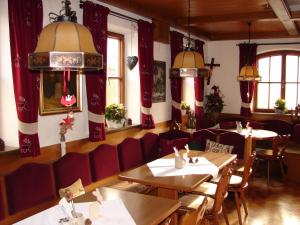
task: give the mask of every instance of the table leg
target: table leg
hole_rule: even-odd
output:
[[[157,196],[171,199],[178,200],[178,192],[177,190],[162,188],[158,188]],[[178,218],[177,213],[173,213],[170,217],[171,218],[171,222],[170,225],[177,225],[178,223]]]
[[[245,141],[244,154],[244,161],[248,161],[247,160],[252,153],[252,137],[250,136],[248,136]]]

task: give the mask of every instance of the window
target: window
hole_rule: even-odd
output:
[[[258,59],[257,64],[259,73],[262,78],[260,82],[258,82],[257,89],[255,96],[255,111],[270,112],[274,110],[275,101],[279,98],[285,99],[287,104],[287,109],[294,109],[296,105],[300,103],[300,73],[299,75],[300,67],[300,52],[294,51],[278,51],[274,52],[270,52],[258,55]]]
[[[114,103],[117,104],[124,103],[124,36],[119,34],[108,32],[107,51],[107,75],[106,98],[106,106]]]

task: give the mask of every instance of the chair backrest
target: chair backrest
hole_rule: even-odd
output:
[[[220,179],[217,185],[217,188],[215,193],[215,197],[214,204],[212,209],[214,213],[218,213],[221,209],[228,187],[229,181],[232,174],[232,170],[231,165],[227,165],[229,166],[224,167],[222,171]]]
[[[289,123],[285,121],[281,120],[265,120],[264,122],[265,126],[264,129],[276,132],[277,133],[280,135],[291,135],[292,133],[292,124]]]
[[[81,179],[83,186],[89,185],[92,182],[90,169],[90,163],[88,154],[84,154],[72,152],[70,152],[55,162],[54,163],[53,165],[55,177],[57,190],[69,186],[75,182],[78,178],[82,178]]]
[[[236,122],[238,121],[222,121],[220,122],[219,122],[221,130],[222,129],[232,129],[236,128]]]
[[[213,132],[207,129],[203,129],[198,131],[197,131],[193,133],[192,137],[192,141],[200,144],[201,151],[202,150],[204,150],[206,145],[206,140],[208,139],[212,141],[216,141],[216,137],[217,137],[216,133]]]
[[[172,140],[182,138],[190,138],[190,133],[179,130],[170,130],[168,131],[163,133],[159,133],[159,138],[162,139]]]
[[[224,133],[221,133],[220,136],[220,142],[221,144],[230,145],[234,146],[232,153],[233,154],[237,154],[237,158],[239,159],[243,159],[244,155],[245,141],[245,137],[242,135],[235,132],[228,132]]]
[[[255,159],[255,154],[253,154],[249,156],[246,161],[244,165],[244,169],[242,177],[241,186],[241,187],[245,187],[247,184],[252,171],[253,164]]]
[[[177,147],[177,149],[184,149],[184,146],[188,143],[190,139],[188,138],[178,138],[180,139],[169,140],[165,140],[165,139],[160,141],[160,145],[161,151],[159,156],[161,157],[172,153],[174,152],[173,147]]]
[[[292,140],[298,143],[300,143],[300,122],[299,124],[295,124],[293,127],[292,138]]]
[[[148,132],[150,133],[146,133],[141,139],[141,141],[143,156],[144,162],[149,162],[154,160],[158,158],[159,156],[159,136],[156,134],[152,133]]]
[[[143,164],[143,159],[141,147],[140,139],[137,139],[129,137],[125,139],[118,145],[118,151],[120,166],[121,171],[129,170],[130,169],[139,166]]]
[[[285,151],[289,141],[289,136],[285,135],[281,136],[280,134],[273,139],[272,145],[273,155],[274,158],[281,157],[284,155]]]
[[[262,122],[251,120],[249,120],[246,122],[250,124],[248,125],[254,129],[264,129],[265,124]]]
[[[120,172],[119,161],[117,147],[115,146],[110,145],[106,144],[103,144],[99,146],[94,150],[89,153],[90,162],[91,166],[92,180],[95,182],[99,180],[116,174]]]
[[[51,165],[45,164],[29,163],[24,165],[23,165],[16,170],[9,174],[5,176],[5,182],[6,190],[9,212],[11,214],[18,212],[27,208],[30,208],[41,203],[54,199],[56,195],[55,194],[54,183],[52,174],[51,169]]]
[[[202,202],[196,210],[190,210],[185,213],[181,218],[180,216],[179,225],[198,225],[202,219],[204,215],[205,211],[207,207],[208,202],[207,197],[204,197],[203,195],[203,200]]]
[[[3,194],[4,194],[2,190],[2,184],[0,183],[0,222],[4,217],[5,213],[4,206],[4,201]],[[1,183],[2,180],[0,180]]]

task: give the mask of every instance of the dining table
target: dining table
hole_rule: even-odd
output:
[[[119,174],[119,179],[131,182],[135,182],[143,184],[152,186],[158,188],[157,195],[161,197],[165,197],[173,199],[178,199],[178,192],[181,191],[190,192],[199,185],[204,182],[212,178],[212,175],[208,173],[199,174],[191,172],[190,174],[169,176],[155,176],[151,170],[148,163],[133,169],[123,172]],[[232,154],[225,153],[205,152],[193,150],[189,150],[189,157],[202,157],[206,159],[220,170],[225,166],[231,163],[236,159],[236,155]],[[173,153],[168,155],[161,158],[162,159],[175,159],[175,154]],[[154,164],[153,163],[161,159],[158,159],[150,163]],[[186,150],[182,150],[182,152]]]
[[[245,160],[247,160],[250,155],[255,151],[256,147],[256,141],[259,140],[271,140],[279,134],[273,131],[261,129],[255,129],[249,128],[251,129],[244,129],[239,133],[245,137],[244,159]],[[237,129],[229,129],[228,131],[234,132],[238,133]]]
[[[180,202],[177,200],[173,200],[149,195],[145,195],[131,192],[124,191],[106,187],[99,187],[98,189],[104,199],[102,204],[107,203],[116,201],[117,206],[121,204],[125,209],[131,218],[132,221],[122,221],[122,224],[151,225],[157,225],[161,223],[166,219],[172,215],[180,206]],[[58,215],[51,215],[51,209],[53,213],[62,210],[57,209],[58,205],[56,205],[25,219],[18,222],[13,225],[22,225],[29,224],[33,225],[37,224],[41,225],[45,224],[50,225],[59,224],[59,219]],[[89,192],[75,198],[74,199],[75,206],[77,204],[91,204],[97,200],[95,196],[90,192]],[[112,208],[107,211],[108,215],[109,214],[116,218],[120,216],[117,208]],[[110,221],[106,220],[106,222],[96,222],[91,224],[121,224],[112,220]],[[78,212],[81,213],[79,206],[76,206]],[[104,210],[99,212],[100,214],[105,212]],[[56,221],[56,223],[52,223],[51,221]]]
[[[135,182],[142,184],[151,186],[157,188],[157,196],[172,199],[177,200],[180,192],[191,192],[198,186],[202,183],[211,179],[214,176],[208,171],[201,171],[201,168],[196,170],[196,166],[193,170],[188,170],[188,173],[184,173],[184,169],[175,169],[175,154],[173,153],[133,169],[123,172],[119,174],[119,179],[124,181]],[[206,168],[216,168],[220,170],[227,165],[234,162],[237,159],[235,154],[208,152],[197,151],[195,150],[190,150],[186,159],[187,163],[191,158],[197,159],[205,159],[206,165],[202,165]],[[165,169],[162,167],[168,167],[171,174],[165,176],[161,175],[157,175],[151,167],[156,165],[162,162],[161,169]],[[172,220],[172,224],[177,224],[178,219],[176,214],[173,214]],[[173,165],[163,165],[164,160],[169,163],[173,161]],[[187,151],[182,150],[178,153],[183,154]],[[194,165],[190,163],[190,167],[193,167]],[[174,175],[171,173],[174,172]]]

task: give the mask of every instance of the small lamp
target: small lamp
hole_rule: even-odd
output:
[[[191,46],[190,33],[190,0],[187,2],[189,3],[188,8],[188,46],[181,52],[176,55],[172,68],[170,70],[170,76],[171,78],[182,77],[195,77],[199,76],[208,77],[210,76],[210,72],[208,68],[207,70],[205,67],[203,58],[201,54],[193,50]]]
[[[257,69],[256,66],[252,65],[250,65],[249,60],[250,51],[250,47],[249,47],[248,46],[249,51],[247,57],[247,64],[241,68],[239,75],[237,78],[240,81],[260,81],[261,79],[261,77],[260,77]],[[249,33],[249,38],[248,45],[250,46],[250,29],[251,24],[249,21],[248,25],[249,29],[248,35]]]
[[[71,11],[70,4],[71,4],[69,0],[63,0],[63,9],[60,11],[60,15],[53,13],[49,13],[50,22],[54,22],[43,28],[38,40],[37,46],[34,52],[29,54],[28,59],[29,63],[28,64],[30,69],[35,70],[58,71],[63,71],[67,69],[73,71],[93,71],[102,69],[103,65],[103,56],[96,51],[93,41],[92,35],[86,27],[77,23],[76,11]],[[62,11],[65,14],[61,14]]]

